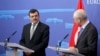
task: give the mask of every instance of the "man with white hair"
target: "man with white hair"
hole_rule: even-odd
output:
[[[74,21],[74,22],[78,24],[79,26],[78,32],[76,33],[74,41],[75,41],[75,46],[69,48],[71,49],[71,50],[75,52],[79,52],[79,53],[84,55],[85,56],[97,56],[97,47],[98,33],[96,28],[87,18],[86,12],[82,9],[78,9],[80,10],[76,10],[73,15]]]

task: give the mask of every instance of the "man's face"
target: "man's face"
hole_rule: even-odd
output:
[[[79,18],[75,18],[74,21],[74,22],[80,26],[81,26],[81,20]]]
[[[39,16],[37,12],[33,13],[31,13],[29,14],[30,20],[32,23],[37,23],[39,20]]]

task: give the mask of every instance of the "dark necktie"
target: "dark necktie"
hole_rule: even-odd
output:
[[[83,31],[83,28],[81,28],[78,34],[79,37],[82,33]]]

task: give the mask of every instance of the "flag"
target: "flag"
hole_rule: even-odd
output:
[[[77,30],[78,32],[79,27],[74,21],[74,24],[72,30],[71,37],[70,38],[69,47],[71,47],[75,46],[75,41],[74,40]],[[84,6],[82,0],[78,0],[77,10],[80,9],[84,9]]]

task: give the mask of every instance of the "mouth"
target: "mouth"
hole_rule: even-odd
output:
[[[39,20],[34,20],[32,21],[36,23],[38,21]]]

